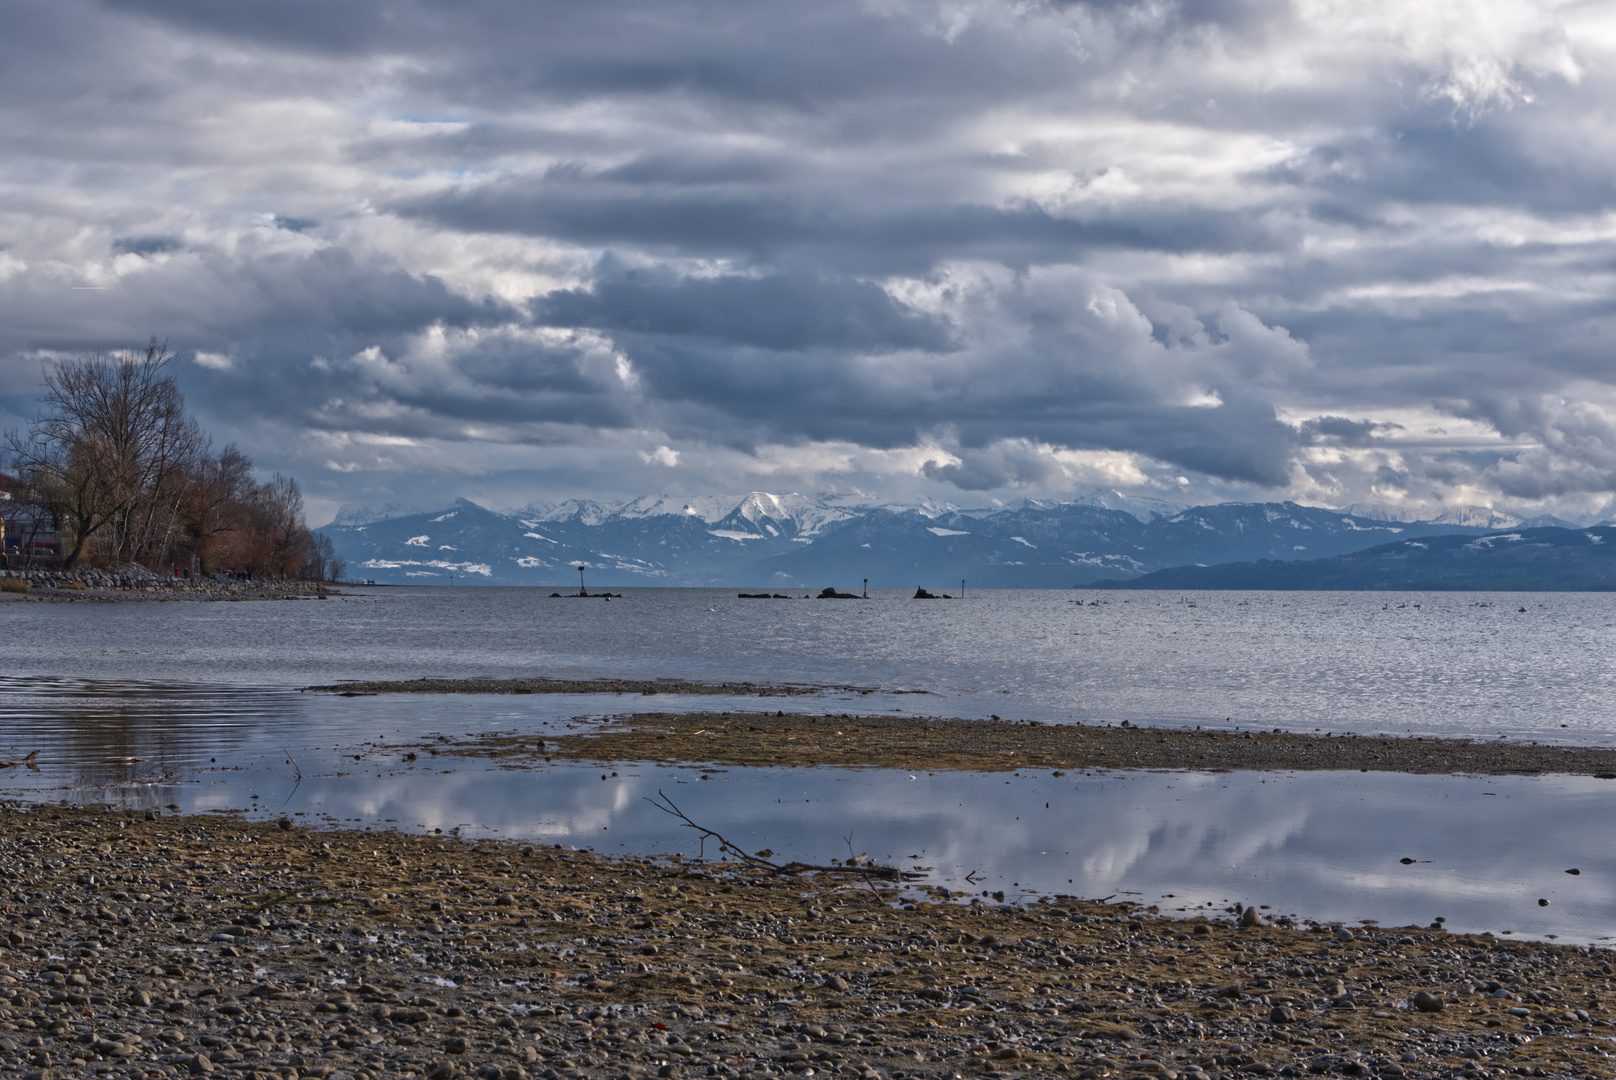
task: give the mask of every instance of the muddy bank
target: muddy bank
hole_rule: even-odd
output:
[[[1555,747],[1505,741],[1315,735],[1124,727],[1060,726],[1021,722],[952,720],[874,716],[779,715],[767,713],[634,714],[607,722],[597,733],[536,737],[530,733],[491,734],[421,745],[434,752],[510,759],[515,764],[552,759],[707,763],[752,766],[823,766],[988,771],[1144,768],[1215,770],[1360,770],[1439,774],[1527,775],[1549,773],[1592,775],[1616,780],[1616,749]]]
[[[618,679],[581,680],[533,678],[529,679],[428,679],[356,682],[306,687],[307,691],[362,695],[398,693],[443,694],[475,693],[486,694],[654,694],[753,696],[765,697],[803,696],[830,691],[873,693],[871,689],[840,686],[761,685],[746,682],[711,684],[682,680],[640,680]]]
[[[809,1076],[928,1077],[1055,1075],[1201,1080],[1253,1076],[1611,1076],[1611,953],[1426,929],[1289,925],[1240,925],[1233,913],[1176,921],[1145,909],[1056,897],[1020,908],[826,875],[785,876],[738,865],[607,857],[557,848],[373,832],[323,832],[220,815],[180,818],[80,806],[0,809],[0,863],[7,873],[0,924],[0,1073],[29,1076],[435,1077]]]

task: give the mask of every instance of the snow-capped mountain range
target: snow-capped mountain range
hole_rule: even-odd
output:
[[[1067,502],[1020,500],[1008,506],[968,509],[942,504],[863,506],[845,497],[763,493],[693,498],[650,496],[612,505],[577,499],[501,512],[464,500],[433,510],[391,508],[384,516],[345,510],[326,530],[349,565],[349,576],[382,582],[573,586],[582,565],[593,588],[640,585],[715,586],[768,589],[870,586],[941,589],[964,580],[979,587],[1068,587],[1102,579],[1124,579],[1168,567],[1269,559],[1286,561],[1342,555],[1398,539],[1457,533],[1478,535],[1498,526],[1457,522],[1417,522],[1282,503],[1232,503],[1194,507],[1097,488]]]

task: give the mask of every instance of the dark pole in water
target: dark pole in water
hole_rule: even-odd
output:
[[[583,564],[577,567],[580,574],[580,589],[579,596],[587,596],[584,584],[584,572],[586,568]]]
[[[965,594],[965,579],[962,579],[961,586],[961,598],[964,598]]]
[[[863,579],[864,585],[863,594],[863,598],[868,598],[868,578]]]

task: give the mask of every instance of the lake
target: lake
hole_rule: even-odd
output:
[[[0,794],[12,797],[301,815],[334,823],[526,837],[610,851],[695,853],[694,836],[645,800],[660,790],[726,836],[813,862],[847,855],[848,843],[884,861],[928,867],[929,882],[968,892],[1106,894],[1174,907],[1242,901],[1312,918],[1426,923],[1595,942],[1616,927],[1616,860],[1599,838],[1616,805],[1616,784],[1585,778],[1452,778],[1370,774],[911,774],[880,770],[758,770],[560,765],[514,773],[464,759],[406,762],[394,746],[429,734],[540,729],[629,711],[701,708],[920,712],[939,715],[1481,736],[1610,745],[1616,598],[1606,594],[1404,594],[974,592],[962,600],[916,602],[899,593],[874,593],[869,601],[740,600],[724,590],[629,590],[621,600],[558,599],[520,589],[387,588],[319,602],[0,604],[0,757],[41,749],[42,769],[0,772]],[[298,692],[312,682],[425,676],[660,676],[859,687],[793,699],[455,695],[348,698]]]

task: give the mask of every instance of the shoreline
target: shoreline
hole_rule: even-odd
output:
[[[0,808],[0,848],[11,884],[0,936],[0,1071],[55,1078],[108,1070],[132,1076],[353,1077],[581,1077],[850,1075],[868,1078],[1048,1075],[1196,1080],[1313,1073],[1429,1077],[1502,1070],[1552,1077],[1611,1076],[1611,951],[1422,929],[1311,924],[1242,926],[1231,911],[1175,920],[1138,906],[1052,897],[1022,907],[841,875],[781,875],[743,864],[606,855],[551,846],[374,831],[326,831],[220,813],[181,817],[115,808],[15,804]]]
[[[734,712],[690,713],[642,713],[610,718],[590,733],[562,735],[506,732],[412,744],[412,748],[437,754],[490,758],[516,765],[537,765],[554,758],[576,761],[682,763],[753,767],[825,767],[1000,772],[1020,770],[1165,769],[1201,771],[1367,771],[1424,774],[1524,775],[1569,774],[1616,780],[1616,749],[1552,746],[1501,740],[1308,734],[1152,727],[1060,725],[994,720]]]
[[[29,570],[25,571],[0,571],[0,581],[23,581],[27,587],[25,592],[0,591],[0,602],[88,603],[109,603],[151,601],[225,601],[324,598],[328,595],[339,595],[330,583],[291,580],[271,581],[222,581],[211,578],[177,578],[144,572],[90,570],[68,571]]]
[[[412,680],[372,680],[303,687],[303,691],[332,693],[342,696],[377,696],[387,694],[508,694],[642,694],[761,696],[805,696],[832,691],[874,693],[872,689],[842,686],[736,683],[709,684],[689,680],[579,679],[527,678],[499,679],[477,679],[420,678]],[[926,693],[922,691],[895,691],[901,694]]]

